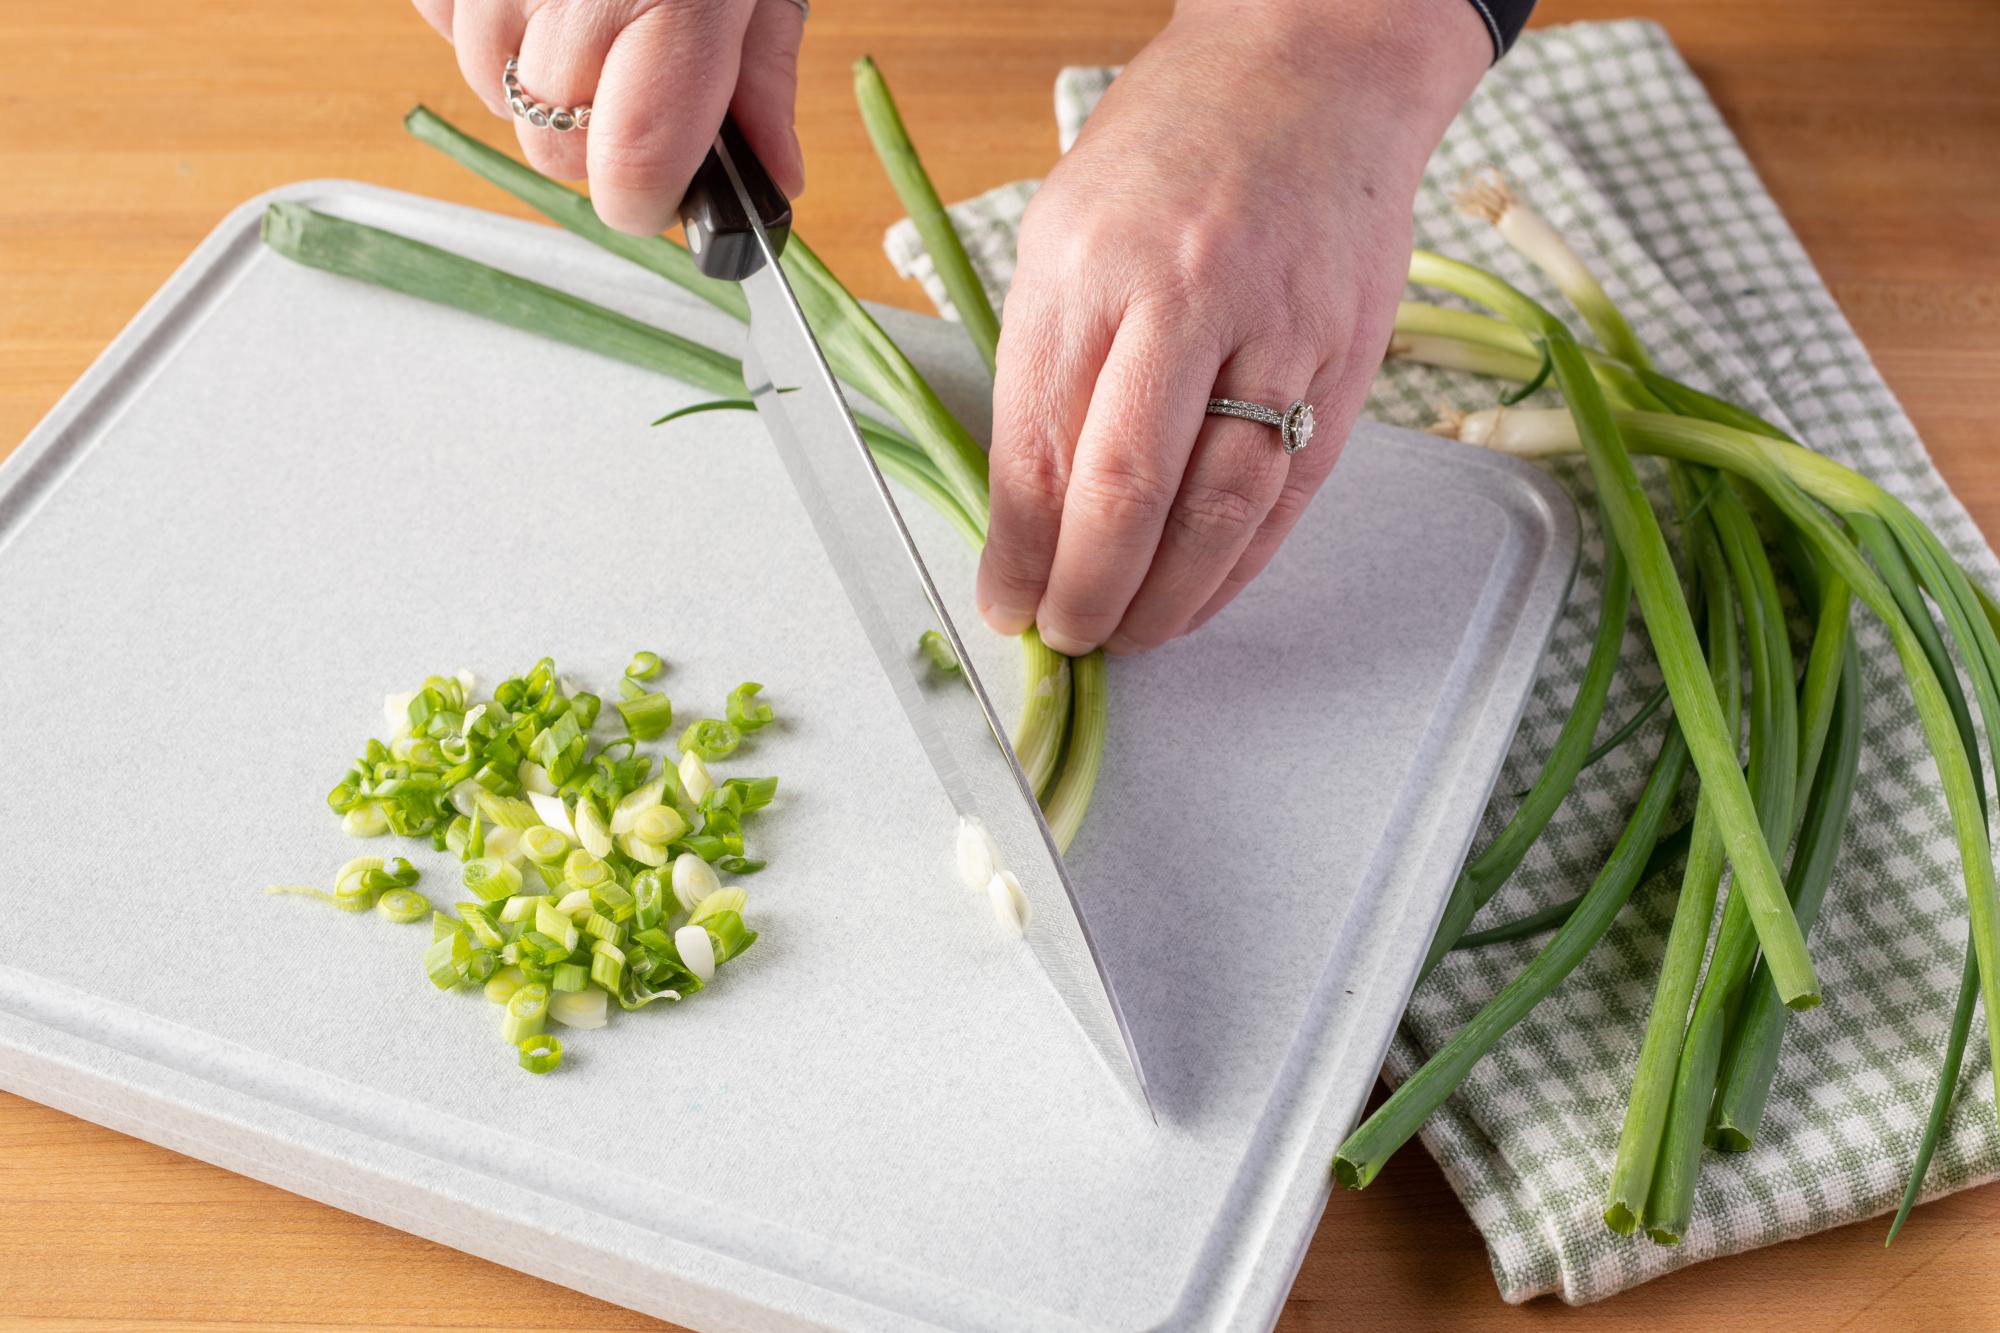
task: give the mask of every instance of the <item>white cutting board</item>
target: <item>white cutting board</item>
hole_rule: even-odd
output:
[[[620,1303],[704,1328],[1255,1329],[1273,1321],[1326,1198],[1330,1152],[1357,1115],[1511,734],[1574,565],[1575,517],[1558,488],[1530,467],[1412,434],[1365,426],[1271,571],[1200,635],[1113,668],[1109,744],[1098,799],[1070,861],[1155,1091],[1157,1126],[1118,1094],[1019,942],[1005,938],[952,872],[951,817],[753,416],[717,413],[654,430],[649,420],[702,394],[528,334],[295,266],[258,246],[259,199],[232,213],[0,472],[0,672],[16,702],[0,752],[1,891],[10,921],[35,924],[0,960],[0,1087]],[[785,723],[757,737],[731,771],[782,775],[782,801],[751,830],[772,868],[747,882],[759,944],[707,994],[570,1036],[570,1061],[545,1079],[515,1069],[490,1005],[433,991],[417,962],[428,930],[260,894],[267,883],[323,880],[358,847],[340,835],[322,797],[379,721],[381,695],[464,665],[491,683],[542,656],[603,689],[637,648],[661,651],[680,715],[712,714],[737,680],[760,679]],[[277,193],[435,242],[733,349],[736,328],[692,299],[555,231],[360,185],[316,182]],[[984,375],[952,326],[890,311],[883,320],[969,420],[983,420]],[[965,628],[972,555],[918,504],[904,506]],[[1020,691],[1015,647],[978,631],[978,663],[1010,715]],[[448,860],[416,853],[435,903],[454,899]]]

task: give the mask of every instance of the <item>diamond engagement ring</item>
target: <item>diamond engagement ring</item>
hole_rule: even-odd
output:
[[[1289,456],[1309,445],[1314,432],[1313,407],[1303,399],[1295,400],[1282,411],[1255,403],[1225,398],[1210,398],[1205,406],[1208,414],[1237,417],[1276,428],[1280,433],[1282,447]]]
[[[518,56],[507,59],[503,72],[503,87],[508,106],[516,117],[536,127],[562,133],[588,128],[592,109],[587,103],[571,107],[547,105],[537,101],[523,89],[518,76]]]

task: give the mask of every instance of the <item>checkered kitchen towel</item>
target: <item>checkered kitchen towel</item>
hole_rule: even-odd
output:
[[[1550,1292],[1576,1304],[1601,1298],[1678,1267],[1878,1214],[1895,1206],[1925,1117],[1966,940],[1965,907],[1946,810],[1892,651],[1871,620],[1858,616],[1867,690],[1864,759],[1840,865],[1811,942],[1827,1002],[1792,1021],[1758,1145],[1746,1155],[1706,1154],[1691,1232],[1675,1249],[1610,1233],[1599,1218],[1630,1078],[1674,901],[1670,886],[1644,887],[1588,961],[1485,1059],[1422,1135],[1483,1233],[1502,1295],[1512,1303]],[[1748,406],[1897,492],[1990,588],[2000,588],[2000,571],[1698,81],[1659,27],[1629,20],[1532,32],[1490,76],[1438,149],[1415,209],[1419,244],[1490,267],[1561,310],[1560,297],[1480,224],[1454,212],[1447,191],[1474,167],[1491,163],[1590,260],[1666,372]],[[1490,924],[1572,895],[1595,874],[1642,782],[1654,743],[1641,739],[1595,769],[1482,920]],[[1554,740],[1587,657],[1603,550],[1589,503],[1578,588],[1545,662],[1483,831],[1496,832]],[[1406,1077],[1527,962],[1539,941],[1453,954],[1414,997],[1386,1065],[1391,1079]],[[1932,1192],[1947,1192],[2000,1177],[2000,1143],[1983,1034],[1975,1027],[1948,1132],[1929,1173]],[[1009,184],[953,209],[997,304],[1012,274],[1015,229],[1034,182]],[[1380,419],[1422,426],[1440,401],[1488,406],[1491,383],[1393,363],[1380,376],[1367,410]],[[1116,71],[1065,69],[1055,106],[1065,149]],[[1659,679],[1636,630],[1606,718],[1627,716]],[[946,302],[907,221],[886,238],[892,261]],[[1582,466],[1558,463],[1554,471],[1576,496],[1590,494]]]

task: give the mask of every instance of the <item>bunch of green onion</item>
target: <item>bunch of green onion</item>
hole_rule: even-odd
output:
[[[658,655],[642,651],[626,667],[611,711],[592,693],[567,687],[548,658],[475,703],[471,673],[430,677],[415,691],[384,700],[390,739],[370,741],[327,798],[350,836],[420,836],[459,859],[466,899],[441,912],[411,888],[419,874],[406,859],[357,858],[341,869],[332,894],[300,886],[277,886],[272,893],[302,893],[406,923],[431,915],[432,941],[422,958],[426,975],[442,991],[476,984],[505,1011],[502,1030],[524,1069],[543,1074],[561,1063],[561,1042],[543,1030],[549,1018],[575,1028],[602,1027],[612,1001],[628,1011],[694,994],[757,939],[743,921],[746,892],[722,884],[717,871],[750,875],[765,863],[745,856],[744,818],[774,801],[777,778],[714,778],[707,763],[725,758],[775,717],[756,682],[744,682],[728,694],[723,718],[699,718],[681,731],[674,763],[640,747],[665,735],[672,722],[671,702],[648,684],[663,668]],[[624,726],[617,738],[593,745],[593,729],[615,716]]]
[[[1703,1150],[1746,1152],[1758,1134],[1789,1012],[1816,1004],[1820,994],[1805,942],[1829,883],[1859,766],[1863,680],[1849,616],[1857,600],[1886,628],[1938,771],[1958,846],[1970,916],[1967,959],[1929,1116],[1891,1239],[1914,1203],[1950,1106],[1976,1000],[2000,1014],[2000,928],[1974,707],[1991,741],[2000,734],[2000,610],[1910,509],[1874,483],[1797,442],[1758,416],[1658,373],[1630,327],[1570,245],[1493,177],[1470,181],[1459,202],[1488,221],[1565,295],[1598,343],[1586,348],[1557,317],[1490,273],[1421,251],[1412,256],[1411,282],[1439,288],[1493,314],[1409,301],[1400,307],[1390,355],[1517,382],[1498,407],[1448,421],[1457,438],[1528,456],[1584,455],[1608,539],[1598,633],[1564,729],[1510,822],[1460,873],[1425,968],[1451,949],[1555,930],[1536,957],[1340,1146],[1333,1168],[1343,1185],[1364,1187],[1509,1028],[1578,966],[1640,882],[1680,861],[1680,892],[1635,1067],[1603,1214],[1609,1227],[1672,1245],[1686,1233]],[[1508,880],[1589,761],[1634,594],[1674,711],[1645,786],[1595,880],[1576,900],[1471,936],[1472,915]],[[1634,453],[1663,458],[1679,540],[1679,564],[1633,466]],[[1804,661],[1796,659],[1781,589],[1788,584],[1811,624]],[[1700,780],[1692,822],[1668,828],[1675,795],[1691,771]],[[1566,406],[1533,412],[1512,405],[1551,377]],[[1989,1041],[2000,1058],[2000,1024],[1989,1023]],[[1724,866],[1733,872],[1719,913]],[[1607,745],[1633,735],[1634,718]]]

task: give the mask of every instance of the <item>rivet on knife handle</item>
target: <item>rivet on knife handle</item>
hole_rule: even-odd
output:
[[[761,253],[745,209],[715,149],[711,147],[691,181],[679,209],[687,244],[699,270],[709,277],[737,283],[755,273],[762,263]],[[733,119],[725,117],[718,136],[725,142],[774,252],[782,253],[791,224],[791,204],[750,148]]]

